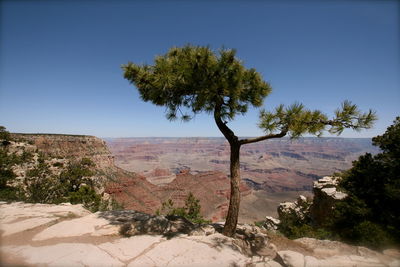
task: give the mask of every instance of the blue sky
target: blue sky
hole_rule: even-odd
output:
[[[289,104],[298,101],[313,109],[319,109],[331,115],[344,99],[351,100],[364,110],[371,108],[377,111],[379,119],[374,128],[360,133],[345,131],[343,137],[371,137],[382,133],[400,113],[399,1],[227,1],[126,1],[122,0],[106,1],[12,1],[2,0],[0,4],[0,125],[6,126],[9,131],[84,134],[106,137],[149,136],[221,136],[212,118],[205,114],[198,116],[189,123],[171,122],[165,119],[164,109],[141,101],[135,88],[123,79],[120,66],[130,61],[137,63],[151,63],[155,55],[164,54],[172,46],[180,46],[190,43],[196,45],[210,45],[214,50],[223,46],[237,49],[237,55],[247,67],[255,67],[273,87],[273,92],[265,101],[265,109],[271,109],[280,103]],[[255,136],[263,134],[257,126],[259,110],[251,109],[246,115],[229,124],[239,136]]]

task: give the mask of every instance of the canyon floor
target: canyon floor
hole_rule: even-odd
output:
[[[112,219],[99,212],[91,213],[78,205],[65,204],[57,205],[44,204],[11,203],[0,202],[1,243],[1,266],[273,266],[277,267],[282,265],[268,257],[264,259],[258,256],[249,257],[243,254],[235,244],[234,239],[226,237],[218,233],[212,233],[208,235],[194,235],[180,234],[170,238],[160,235],[139,235],[128,237],[123,237],[119,234],[120,226],[114,223]],[[277,252],[287,266],[400,266],[400,252],[396,250],[387,250],[382,253],[373,251],[362,247],[356,247],[330,241],[321,241],[305,238],[293,241],[274,235],[270,233],[270,242],[274,243]]]

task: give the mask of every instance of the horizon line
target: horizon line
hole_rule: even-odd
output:
[[[216,138],[225,139],[225,137],[223,136],[119,136],[115,137],[105,136],[100,136],[89,134],[80,134],[58,133],[42,133],[38,132],[36,133],[32,133],[10,132],[10,134],[31,135],[48,135],[71,136],[78,136],[97,137],[103,139],[123,139],[136,138],[140,139],[151,138],[164,138],[166,139],[171,138],[169,139],[176,138],[174,139],[183,138],[189,139],[202,138],[206,139],[209,138]],[[307,138],[321,138],[342,139],[371,139],[374,137],[353,137],[331,136],[323,136],[319,137],[315,136],[301,136],[303,137],[294,138],[294,140],[298,139]],[[259,136],[237,136],[240,138],[254,138]],[[289,136],[285,136],[278,139],[291,139],[291,137]]]

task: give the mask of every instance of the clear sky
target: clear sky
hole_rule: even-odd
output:
[[[259,0],[227,1],[175,1],[169,0],[115,1],[66,1],[58,0],[36,1],[2,0],[0,8],[0,124],[13,132],[32,132],[86,134],[102,137],[155,136],[221,136],[212,118],[205,114],[197,117],[189,123],[171,122],[165,119],[164,109],[141,101],[135,88],[124,79],[120,66],[130,61],[137,63],[152,63],[154,56],[166,53],[171,46],[181,46],[186,44],[209,45],[215,50],[223,46],[237,49],[237,55],[247,66],[256,68],[273,87],[273,92],[265,101],[265,109],[271,109],[281,103],[290,104],[297,100],[312,109],[319,109],[331,115],[344,99],[351,100],[364,110],[375,109],[380,119],[373,129],[359,133],[345,131],[343,137],[371,137],[382,133],[400,113],[400,72],[399,1],[263,1]],[[230,125],[239,136],[255,136],[263,134],[257,126],[259,110],[251,109],[245,117],[240,116]]]

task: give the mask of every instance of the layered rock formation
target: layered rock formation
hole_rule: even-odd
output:
[[[162,186],[152,184],[143,176],[135,174],[134,179],[131,174],[125,172],[125,176],[121,172],[118,181],[109,184],[105,191],[112,196],[126,208],[149,213],[153,213],[161,207],[161,203],[170,199],[175,203],[176,207],[183,207],[185,203],[186,198],[190,192],[199,200],[202,208],[201,213],[208,219],[215,221],[222,220],[226,215],[229,201],[230,189],[230,182],[227,176],[220,172],[205,172],[196,174],[192,174],[186,171],[176,174],[176,178],[171,182]],[[250,195],[251,191],[245,184],[241,184],[241,191],[243,196]]]
[[[153,213],[161,207],[162,202],[172,199],[177,207],[184,206],[186,198],[191,191],[199,200],[202,207],[202,213],[206,218],[215,221],[223,220],[226,216],[230,191],[230,181],[226,175],[218,171],[208,172],[197,172],[193,175],[188,168],[183,168],[177,173],[172,173],[167,169],[159,168],[145,174],[146,176],[122,170],[114,165],[113,158],[104,141],[96,137],[90,136],[43,134],[12,134],[12,138],[18,142],[13,142],[7,147],[12,152],[16,152],[20,154],[25,150],[36,154],[41,153],[46,155],[46,161],[54,175],[59,175],[71,161],[76,161],[87,158],[94,162],[96,173],[91,179],[95,183],[96,192],[102,195],[104,199],[114,198],[126,208],[149,213]],[[27,171],[31,169],[37,165],[37,154],[33,163],[15,166],[14,170],[17,174],[19,183],[23,183]],[[251,190],[243,183],[241,187],[243,196],[250,194]]]
[[[291,140],[284,138],[279,140],[272,140],[246,145],[241,148],[241,170],[242,178],[247,180],[248,186],[253,186],[253,190],[262,190],[268,192],[298,191],[305,190],[311,191],[313,181],[335,172],[351,168],[351,162],[365,152],[377,153],[377,149],[371,145],[371,139],[318,138],[304,138],[297,140]],[[119,138],[117,139],[107,139],[107,143],[115,157],[117,166],[127,170],[137,172],[146,176],[158,168],[169,170],[173,174],[179,173],[180,170],[189,168],[192,173],[217,170],[229,174],[229,158],[230,150],[229,145],[224,138]]]
[[[333,214],[333,208],[336,202],[343,199],[348,195],[345,193],[340,191],[337,187],[341,178],[339,177],[326,176],[314,182],[313,191],[314,195],[312,199],[308,199],[304,196],[300,195],[295,202],[284,202],[280,203],[277,209],[279,217],[279,219],[267,216],[265,220],[264,227],[271,230],[277,230],[281,222],[287,220],[288,218],[299,223],[310,223],[317,226],[322,226],[326,221],[330,219]]]
[[[110,152],[105,142],[101,139],[93,136],[75,135],[51,134],[20,134],[14,133],[10,135],[12,139],[19,140],[34,146],[41,152],[52,157],[67,158],[73,158],[78,160],[84,158],[89,158],[96,164],[97,168],[105,169],[114,167],[114,158]]]
[[[34,187],[38,187],[48,188],[42,190],[52,191],[56,191],[56,187],[60,185],[60,174],[67,172],[70,166],[81,164],[82,160],[88,164],[85,168],[90,169],[91,174],[87,177],[82,177],[82,181],[86,179],[97,193],[102,196],[104,200],[111,200],[107,194],[104,194],[105,188],[109,181],[109,177],[118,172],[118,168],[114,164],[113,158],[104,141],[94,136],[67,135],[51,134],[17,134],[13,133],[11,136],[11,141],[1,147],[10,155],[14,154],[22,157],[10,168],[17,177],[8,181],[8,185],[22,189],[24,195],[29,198],[45,203],[49,201],[45,199],[37,199],[32,195],[40,193]],[[50,198],[52,194],[43,194]],[[74,186],[79,188],[82,183]],[[63,179],[69,179],[68,176]]]
[[[314,181],[326,175],[349,168],[352,160],[365,151],[375,153],[376,149],[371,144],[371,140],[365,139],[319,138],[306,138],[293,141],[285,138],[281,140],[272,140],[243,146],[241,150],[241,177],[247,189],[242,198],[240,214],[240,221],[252,222],[262,220],[265,215],[276,216],[276,205],[285,200],[295,200],[299,194],[310,196]],[[194,195],[201,199],[201,205],[206,209],[216,209],[221,211],[217,216],[205,210],[206,217],[215,219],[222,218],[228,204],[227,200],[222,201],[221,196],[227,193],[229,187],[226,180],[222,179],[222,173],[229,174],[229,145],[224,138],[119,138],[115,139],[105,139],[115,157],[116,165],[126,170],[135,172],[152,184],[166,187],[158,190],[164,190],[168,192],[159,197],[160,201],[165,201],[165,197],[171,196],[174,201],[179,201],[187,192],[180,193],[180,188],[193,187],[189,184],[197,184],[200,178],[197,174],[209,173],[199,188],[206,188]],[[212,175],[216,175],[215,179],[222,181],[227,184],[216,192],[215,187],[208,183],[213,180]],[[187,176],[184,183],[179,173],[188,173],[192,174]],[[128,199],[128,194],[134,195],[132,189],[123,198]],[[152,188],[149,184],[145,188]],[[205,193],[209,197],[202,197]]]
[[[322,225],[332,216],[333,208],[336,202],[341,200],[345,198],[347,194],[336,189],[341,178],[337,177],[326,176],[314,182],[313,193],[314,193],[313,202],[310,208],[310,215],[312,220],[315,225]]]

